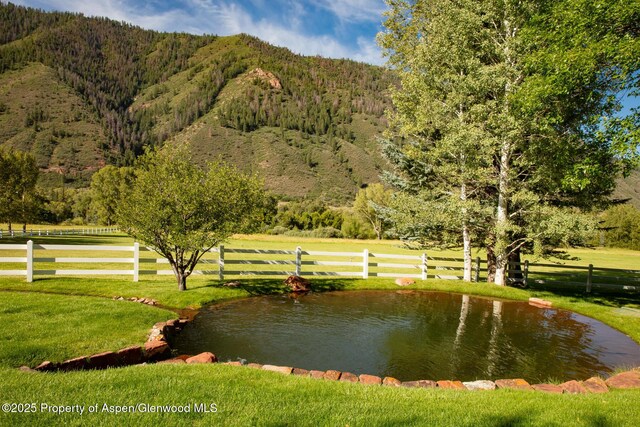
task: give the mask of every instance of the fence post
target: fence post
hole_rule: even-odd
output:
[[[425,253],[424,252],[421,256],[421,279],[423,280],[427,280],[427,267],[428,269],[427,262],[427,254]]]
[[[139,242],[134,242],[133,259],[133,281],[138,283],[139,279],[139,254],[140,250],[139,245],[140,247]]]
[[[33,251],[33,240],[28,240],[26,246],[26,281],[29,283],[33,282],[33,258],[34,260]]]
[[[587,278],[586,291],[587,293],[591,293],[592,287],[592,281],[593,269],[593,265],[591,264],[589,264],[588,276]]]
[[[525,260],[524,265],[524,271],[523,276],[524,286],[527,287],[528,285],[528,279],[529,265],[528,260]]]
[[[479,283],[480,279],[480,257],[476,257],[475,262],[475,272],[474,276],[475,283]]]
[[[295,262],[295,275],[297,276],[301,276],[302,274],[301,268],[302,262],[302,250],[300,246],[299,245],[296,249],[295,254],[296,257]]]
[[[219,258],[218,262],[219,270],[219,280],[224,280],[224,246],[220,244],[218,254],[219,252]]]
[[[362,277],[363,279],[367,279],[369,274],[369,253],[368,249],[364,249],[363,254],[363,266]]]

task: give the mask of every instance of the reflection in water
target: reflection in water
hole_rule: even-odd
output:
[[[530,381],[542,381],[550,378],[567,379],[584,379],[597,374],[606,374],[617,366],[640,365],[640,346],[621,333],[595,320],[567,311],[535,308],[523,302],[500,301],[436,292],[389,292],[361,291],[312,294],[294,300],[284,296],[259,297],[212,306],[203,310],[177,338],[173,346],[188,355],[211,350],[222,360],[246,359],[251,362],[324,370],[330,369],[395,377],[401,380],[430,379],[453,379],[466,380],[522,377]]]

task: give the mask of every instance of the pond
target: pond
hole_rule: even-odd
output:
[[[501,301],[450,293],[411,291],[354,291],[314,293],[295,299],[285,295],[256,297],[205,307],[174,340],[173,347],[187,355],[211,350],[221,361],[234,360],[320,370],[334,370],[394,377],[402,381],[424,379],[453,379],[465,381],[480,379],[523,378],[530,382],[577,379],[583,380],[595,375],[606,375],[617,367],[640,366],[640,346],[624,334],[598,321],[569,311],[537,308],[524,302]]]

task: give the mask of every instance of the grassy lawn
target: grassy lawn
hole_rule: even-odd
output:
[[[376,387],[316,380],[224,365],[150,365],[100,371],[37,374],[21,372],[14,368],[23,364],[34,365],[46,359],[54,361],[143,343],[152,324],[178,315],[164,309],[126,301],[113,301],[114,296],[154,298],[163,306],[179,309],[235,298],[283,291],[282,279],[243,278],[241,289],[228,289],[213,276],[194,276],[188,280],[189,291],[179,293],[172,277],[143,276],[138,284],[125,277],[75,278],[45,277],[28,284],[21,278],[0,278],[0,372],[3,380],[0,384],[1,403],[36,403],[38,410],[35,414],[0,413],[0,425],[147,425],[158,423],[169,425],[459,425],[467,426],[520,425],[640,425],[640,391],[616,391],[603,395],[551,395],[535,392],[512,391],[474,392]],[[517,300],[537,296],[553,301],[555,306],[576,311],[607,323],[640,342],[640,318],[621,311],[620,307],[639,308],[638,298],[570,295],[534,289],[525,290],[451,281],[430,279],[416,283],[412,289],[438,290]],[[323,239],[298,239],[257,236],[237,236],[227,247],[258,247],[267,249],[292,249],[299,245],[308,250],[371,251],[401,253],[405,251],[397,242],[328,241]],[[314,290],[398,289],[391,279],[323,279],[313,279]],[[104,403],[108,405],[189,405],[191,413],[102,413]],[[59,414],[40,410],[43,403],[51,405],[99,405],[98,414]],[[620,251],[598,251],[578,254],[612,264],[621,258]],[[217,413],[196,413],[192,404],[216,404]],[[100,243],[120,244],[131,241],[124,237],[99,236]],[[623,259],[631,263],[637,253],[629,252]],[[75,235],[71,240],[79,244],[88,242]]]

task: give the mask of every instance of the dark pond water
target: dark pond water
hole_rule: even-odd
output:
[[[499,301],[447,293],[400,291],[360,291],[310,294],[295,300],[287,296],[256,297],[208,307],[202,310],[172,344],[182,353],[193,354],[211,350],[222,361],[243,359],[252,362],[321,370],[335,370],[394,377],[403,380],[432,379],[456,379],[464,381],[477,379],[522,378],[530,381],[585,379],[597,374],[606,374],[618,366],[640,366],[640,346],[623,334],[600,322],[569,311],[535,308],[523,302]]]

